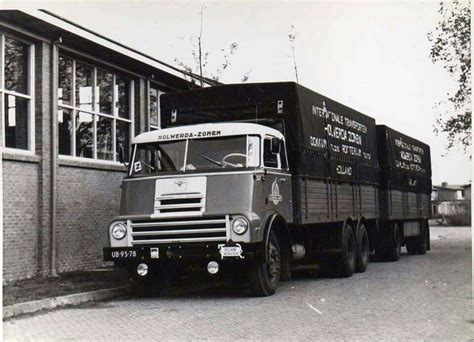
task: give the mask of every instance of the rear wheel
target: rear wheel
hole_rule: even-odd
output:
[[[341,253],[335,260],[334,264],[335,276],[340,277],[350,277],[354,273],[356,264],[356,254],[357,256],[355,236],[352,228],[349,224],[345,224],[342,231],[341,238],[341,245],[342,249]]]
[[[425,222],[421,222],[420,235],[408,238],[406,242],[406,246],[408,254],[413,255],[417,254],[424,255],[428,249],[429,243],[429,225]]]
[[[369,262],[370,253],[369,246],[369,240],[367,231],[364,224],[360,224],[360,225],[357,231],[356,238],[356,247],[357,251],[356,260],[355,272],[365,272],[368,266]]]
[[[392,229],[391,229],[389,238],[384,240],[377,246],[376,251],[376,255],[379,260],[386,261],[397,261],[400,259],[401,251],[401,245],[402,243],[400,227],[398,223],[393,223]]]
[[[277,287],[280,279],[281,269],[281,251],[278,239],[275,233],[271,230],[267,244],[265,247],[265,257],[263,261],[257,262],[250,266],[249,273],[250,285],[253,294],[257,296],[269,296],[275,293]]]

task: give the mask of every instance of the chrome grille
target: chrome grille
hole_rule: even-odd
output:
[[[214,217],[191,217],[175,219],[146,221],[133,220],[128,222],[131,229],[132,243],[134,245],[156,244],[175,243],[208,242],[214,242],[227,241],[227,234],[230,224],[228,216],[216,216]]]
[[[172,216],[181,215],[179,216],[187,215],[191,216],[196,215],[202,215],[205,209],[205,196],[200,193],[187,193],[185,194],[168,194],[156,197],[155,199],[154,212],[154,217],[161,217]]]

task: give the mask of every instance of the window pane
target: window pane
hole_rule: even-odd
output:
[[[58,108],[58,136],[59,144],[58,148],[59,150],[59,154],[66,155],[72,155],[71,143],[72,141],[72,129],[73,131],[72,122],[72,110],[63,108]]]
[[[158,95],[159,97],[159,92],[158,90],[154,88],[150,88],[150,95],[149,93],[150,101],[150,105],[149,103],[150,109],[150,125],[154,126],[158,126],[158,122],[159,104]]]
[[[116,81],[118,101],[118,113],[119,117],[128,119],[130,117],[129,110],[129,87],[130,81],[120,76],[116,76]]]
[[[264,142],[264,165],[267,166],[275,168],[279,167],[278,166],[278,159],[277,154],[271,152],[271,139],[265,139]]]
[[[248,136],[247,157],[247,167],[258,167],[260,164],[260,138],[256,136]]]
[[[28,149],[28,100],[18,97],[10,95],[5,95],[5,120],[4,124],[5,128],[5,139],[6,147],[21,149]]]
[[[118,162],[119,158],[119,154],[120,147],[123,147],[124,155],[124,160],[128,161],[129,159],[129,147],[130,135],[129,130],[130,124],[126,122],[124,122],[117,120],[116,125],[116,149],[117,147],[116,155],[116,159]]]
[[[82,112],[78,112],[75,119],[76,121],[76,156],[80,157],[91,158],[93,157],[93,118],[92,114]]]
[[[112,100],[113,78],[113,74],[97,68],[97,74],[98,102],[98,106],[100,113],[112,114]]]
[[[19,93],[28,94],[28,45],[5,36],[5,88]]]
[[[81,63],[76,61],[76,107],[77,107],[83,110],[92,111],[92,103],[93,75],[93,67]]]
[[[73,64],[72,60],[66,57],[59,56],[58,85],[58,104],[65,104],[72,105],[72,82]]]
[[[112,131],[113,119],[101,116],[99,116],[97,123],[97,158],[107,160],[113,160],[113,147],[112,141],[113,143]]]

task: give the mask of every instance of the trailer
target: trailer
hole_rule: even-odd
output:
[[[377,125],[377,134],[379,162],[381,167],[380,196],[380,213],[379,222],[385,229],[382,234],[395,236],[396,243],[405,243],[409,254],[424,253],[430,248],[429,241],[429,230],[428,219],[431,215],[431,170],[430,149],[428,145],[394,130],[384,125]],[[399,258],[396,254],[390,258]]]
[[[383,260],[398,260],[402,246],[406,245],[410,254],[424,254],[429,247],[429,228],[427,224],[430,205],[431,172],[428,146],[384,126],[377,126],[374,119],[293,82],[226,85],[163,95],[161,99],[161,130],[145,133],[135,137],[128,175],[123,182],[120,216],[114,219],[109,227],[110,247],[104,248],[104,260],[114,260],[117,266],[128,267],[139,283],[151,280],[149,268],[161,270],[170,262],[206,265],[209,273],[214,274],[232,264],[247,270],[250,287],[256,295],[270,295],[274,293],[280,280],[290,280],[292,266],[318,263],[323,275],[349,278],[354,272],[364,272],[368,266],[370,253],[374,252]],[[128,250],[133,256],[122,257]]]

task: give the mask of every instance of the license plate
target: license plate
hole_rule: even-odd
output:
[[[245,257],[243,256],[242,255],[242,247],[238,244],[235,245],[237,246],[232,246],[218,245],[219,252],[221,256],[222,260],[225,257],[238,257],[243,259]]]
[[[119,251],[112,251],[111,254],[111,258],[114,259],[130,259],[137,258],[137,251],[135,250],[121,250]]]

